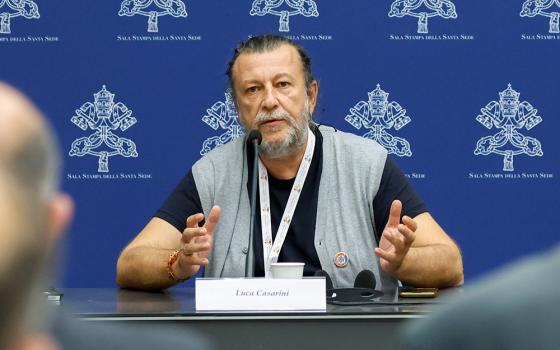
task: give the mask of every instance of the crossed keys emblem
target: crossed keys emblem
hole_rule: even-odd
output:
[[[374,140],[384,147],[390,153],[399,156],[411,157],[412,153],[409,142],[405,138],[396,137],[388,133],[387,130],[393,129],[398,131],[410,122],[411,118],[406,115],[406,109],[404,109],[395,101],[388,102],[389,94],[381,89],[378,83],[376,89],[368,93],[368,101],[360,101],[353,107],[349,109],[350,113],[344,119],[358,130],[363,127],[369,130],[362,137]]]
[[[88,102],[84,103],[80,108],[75,111],[76,115],[71,118],[72,122],[81,129],[85,131],[90,129],[94,131],[91,135],[79,138],[73,141],[69,152],[70,156],[82,157],[89,154],[98,157],[98,172],[109,173],[108,157],[119,155],[125,157],[138,157],[135,143],[131,140],[123,137],[116,136],[113,132],[118,130],[125,131],[136,123],[137,119],[132,116],[132,111],[121,102],[113,103],[114,95],[107,90],[104,84],[102,89],[94,95],[95,99],[94,103]]]
[[[481,113],[475,119],[488,129],[496,128],[500,131],[493,135],[484,137],[477,141],[476,148],[473,154],[485,156],[492,153],[504,156],[503,165],[503,171],[514,171],[514,165],[513,167],[514,156],[522,154],[539,157],[543,155],[541,144],[537,139],[523,135],[518,130],[523,129],[530,130],[537,125],[542,122],[542,118],[537,115],[537,110],[527,101],[519,102],[520,93],[512,89],[511,84],[508,84],[508,88],[499,93],[500,101],[491,101],[485,107],[481,108]]]
[[[291,16],[298,15],[302,15],[305,17],[318,17],[319,15],[315,1],[311,0],[254,0],[250,13],[251,16],[263,16],[269,14],[279,16],[279,32],[290,32],[289,22]]]

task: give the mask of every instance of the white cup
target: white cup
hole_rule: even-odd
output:
[[[272,278],[284,278],[301,279],[303,276],[304,263],[290,262],[284,262],[280,263],[271,263],[271,272]]]

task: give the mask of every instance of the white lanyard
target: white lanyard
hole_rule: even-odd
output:
[[[267,169],[259,158],[259,187],[260,201],[261,221],[262,237],[264,260],[265,277],[270,277],[270,265],[278,261],[279,254],[283,244],[303,187],[313,156],[315,145],[315,136],[312,131],[308,128],[308,137],[306,149],[304,156],[300,165],[285,208],[274,242],[272,242],[272,231],[270,211],[269,186]]]

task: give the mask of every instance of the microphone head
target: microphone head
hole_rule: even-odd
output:
[[[254,143],[256,142],[259,146],[261,144],[262,140],[262,135],[260,131],[256,129],[249,131],[249,133],[247,139],[249,142]]]
[[[317,270],[314,274],[314,276],[319,277],[325,277],[326,281],[326,290],[332,290],[333,288],[333,284],[332,280],[327,272],[323,270]]]
[[[354,284],[355,289],[356,288],[362,288],[375,289],[376,285],[376,279],[374,273],[370,270],[363,270],[356,276]]]

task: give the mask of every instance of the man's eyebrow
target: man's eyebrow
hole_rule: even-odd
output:
[[[240,83],[244,85],[251,84],[258,84],[262,81],[260,79],[254,78],[250,78],[248,79],[242,80]],[[284,73],[279,73],[273,76],[273,80],[276,80],[282,78],[286,78],[293,79],[293,75],[290,74],[286,72],[282,72]]]
[[[285,73],[280,73],[275,75],[273,78],[274,79],[284,78],[288,78],[293,79],[293,76],[291,74],[287,73],[283,72]]]
[[[259,83],[259,80],[257,79],[251,78],[253,79],[247,79],[243,80],[240,82],[242,85],[253,84]]]

